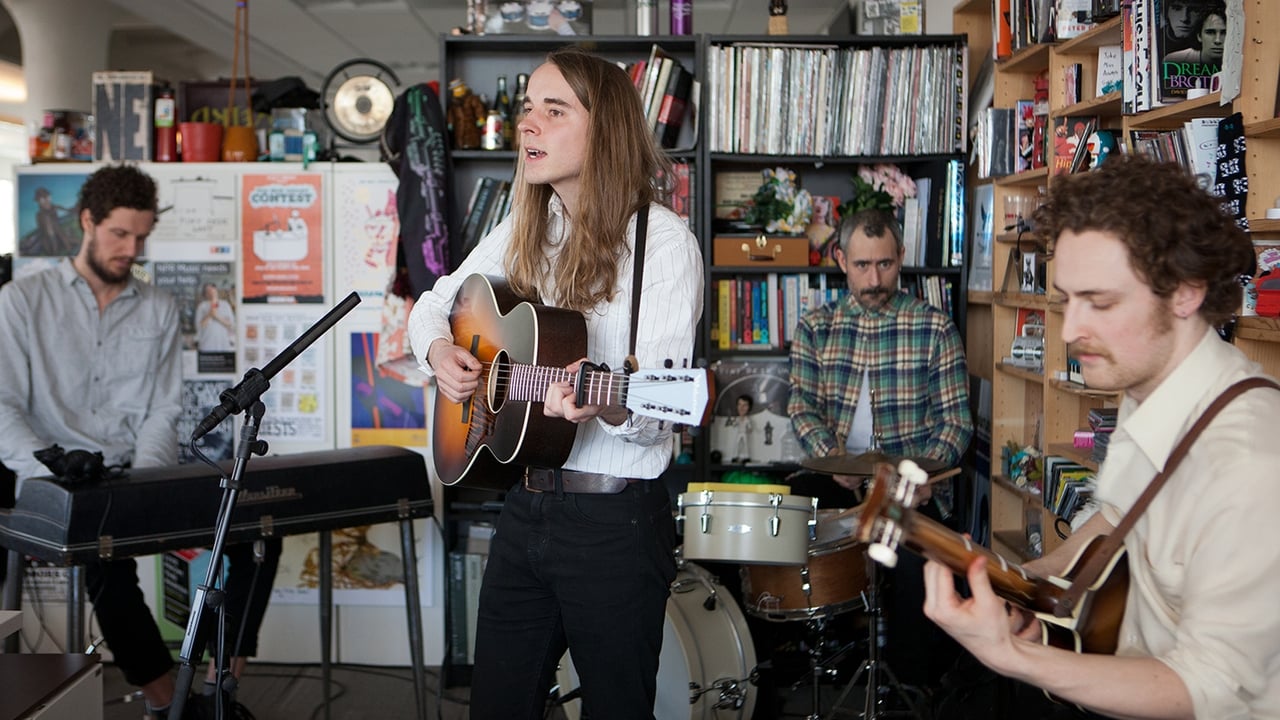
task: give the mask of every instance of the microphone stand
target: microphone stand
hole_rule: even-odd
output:
[[[269,380],[360,302],[359,293],[353,292],[268,363],[264,370],[250,369],[238,385],[221,393],[220,402],[194,430],[189,443],[196,452],[196,441],[215,427],[228,415],[245,411],[245,420],[230,476],[223,476],[220,483],[223,493],[215,525],[214,540],[204,582],[196,588],[179,657],[180,661],[169,716],[182,718],[197,666],[203,655],[204,639],[202,629],[204,610],[208,607],[225,619],[222,606],[224,594],[216,585],[220,579],[224,548],[233,510],[241,487],[246,466],[253,455],[265,455],[269,445],[257,437],[266,407],[259,398],[269,387]],[[224,635],[220,626],[217,642],[218,683],[215,695],[215,718],[223,718],[222,690],[224,682],[235,683],[229,668],[221,667],[224,653],[222,646]]]

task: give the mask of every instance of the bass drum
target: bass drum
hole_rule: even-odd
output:
[[[756,656],[745,618],[734,599],[713,575],[693,563],[684,562],[672,586],[667,606],[659,664],[654,717],[658,720],[750,720],[754,708],[755,688],[748,679],[756,667]],[[577,689],[580,682],[570,657],[568,653],[561,659],[557,677],[562,697]],[[581,720],[581,703],[575,694],[574,699],[563,703],[568,720]]]

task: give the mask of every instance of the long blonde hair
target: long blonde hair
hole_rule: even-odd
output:
[[[545,60],[557,67],[589,116],[580,188],[569,233],[552,266],[544,254],[549,222],[547,207],[554,191],[550,185],[525,183],[523,179],[524,158],[518,159],[513,202],[513,238],[504,262],[507,279],[515,293],[528,298],[538,298],[548,276],[554,280],[555,296],[547,299],[554,305],[583,312],[613,297],[617,286],[618,268],[629,250],[626,235],[630,218],[641,208],[655,202],[668,204],[671,168],[646,121],[637,90],[623,69],[578,47],[566,46],[551,52]]]

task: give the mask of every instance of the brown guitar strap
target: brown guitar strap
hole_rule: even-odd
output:
[[[1069,587],[1059,599],[1054,611],[1055,617],[1069,617],[1088,590],[1101,575],[1109,561],[1120,549],[1128,533],[1170,476],[1178,467],[1188,452],[1193,442],[1218,413],[1235,397],[1251,389],[1265,387],[1280,389],[1280,385],[1268,378],[1252,377],[1238,382],[1228,387],[1211,403],[1175,447],[1164,467],[1151,481],[1130,509],[1121,519],[1112,533],[1106,536]]]
[[[630,342],[629,353],[624,363],[624,371],[629,374],[639,369],[638,361],[635,354],[638,332],[638,317],[640,306],[640,296],[642,287],[643,271],[649,207],[645,205],[637,213],[634,248],[632,302],[631,301]]]

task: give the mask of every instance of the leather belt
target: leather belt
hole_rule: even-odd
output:
[[[621,492],[631,484],[645,482],[642,478],[624,478],[602,473],[592,473],[568,470],[556,470],[533,468],[527,468],[523,482],[525,489],[534,492],[557,492],[557,479],[562,491],[566,493],[593,494],[616,494]]]

